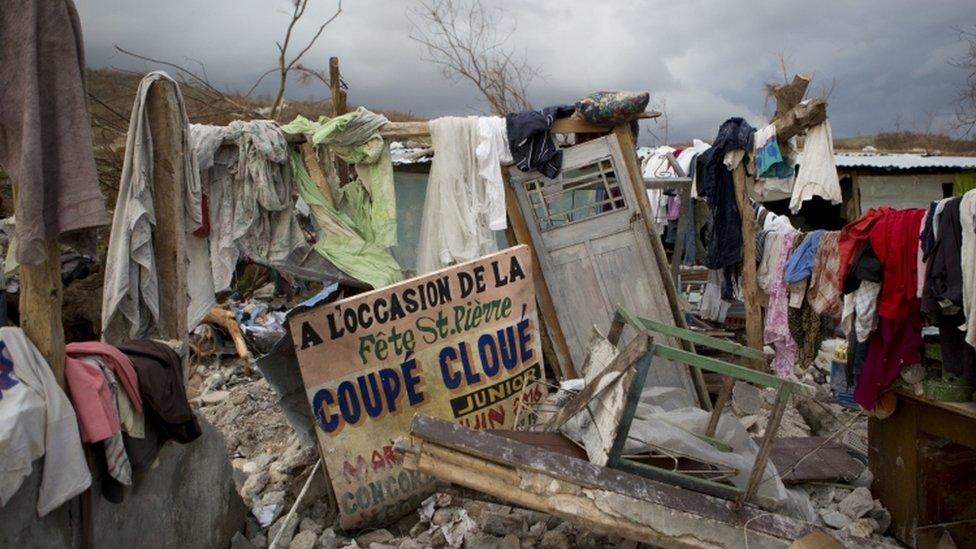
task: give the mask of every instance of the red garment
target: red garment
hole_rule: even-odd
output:
[[[82,442],[89,443],[98,442],[110,438],[121,429],[120,422],[113,395],[108,383],[100,368],[86,361],[66,356],[65,378],[69,395],[76,413]]]
[[[838,282],[841,290],[850,265],[856,253],[867,240],[871,229],[876,221],[885,215],[896,210],[890,207],[885,206],[870,209],[858,219],[845,226],[840,232],[838,246],[840,257]]]
[[[869,241],[883,267],[883,280],[878,303],[878,316],[894,320],[903,319],[911,313],[918,315],[920,306],[917,290],[918,286],[917,257],[919,245],[918,235],[926,213],[924,208],[891,211],[875,222],[869,233]]]
[[[920,312],[916,309],[913,313],[896,320],[879,317],[878,327],[870,334],[868,352],[854,394],[854,400],[866,409],[871,410],[876,406],[879,396],[898,376],[903,368],[910,365],[920,363],[921,359],[922,338],[921,334],[922,326]],[[882,288],[888,282],[886,278]]]
[[[71,343],[66,346],[66,353],[69,358],[77,359],[92,355],[96,355],[102,358],[104,362],[113,372],[129,398],[137,412],[142,412],[143,408],[141,395],[139,391],[138,378],[132,360],[117,348],[105,343],[94,341],[82,342]]]

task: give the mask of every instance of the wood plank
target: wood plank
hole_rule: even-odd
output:
[[[779,437],[774,440],[770,455],[770,459],[780,474],[783,481],[788,484],[795,484],[807,482],[837,482],[848,483],[858,478],[865,468],[864,464],[852,457],[843,445],[836,441],[825,444],[827,437],[811,436],[807,437]],[[753,437],[757,442],[761,442],[761,438]]]
[[[622,352],[617,355],[614,360],[576,395],[559,410],[546,424],[544,430],[549,431],[556,431],[567,421],[581,411],[593,400],[597,398],[614,383],[606,383],[607,379],[614,379],[642,357],[646,355],[651,346],[651,338],[645,333],[641,333],[632,339]]]
[[[516,239],[515,244],[525,244],[530,248],[532,255],[532,269],[535,282],[536,298],[539,310],[546,326],[555,356],[558,362],[554,365],[550,365],[564,378],[574,378],[578,377],[566,340],[557,316],[555,304],[542,271],[540,259],[535,249],[526,221],[519,208],[512,187],[507,183],[508,179],[507,170],[503,170],[503,176],[506,182],[505,189],[506,207],[509,224]]]
[[[766,430],[759,448],[759,452],[753,466],[748,483],[737,504],[741,506],[752,499],[757,493],[759,485],[763,480],[766,472],[766,466],[772,449],[772,445],[779,427],[791,394],[787,386],[781,386],[777,394],[772,414],[767,424]]]
[[[695,354],[667,346],[658,344],[655,348],[655,354],[686,364],[692,364],[702,369],[722,374],[765,387],[776,388],[786,387],[793,394],[812,396],[816,393],[813,387],[800,383],[782,379],[776,376],[713,358]]]
[[[616,126],[614,131],[623,155],[640,209],[642,219],[650,238],[653,253],[671,310],[675,325],[681,328],[687,328],[684,312],[681,308],[677,290],[673,280],[668,276],[669,266],[664,248],[662,244],[648,199],[636,153],[636,145],[628,125]],[[701,372],[692,368],[690,374],[701,408],[711,411],[711,402]],[[690,352],[694,352],[694,345],[690,342],[679,339],[679,346]]]
[[[486,432],[538,448],[583,460],[587,459],[586,452],[574,442],[561,433],[555,432],[523,431],[494,429],[487,429]]]
[[[775,100],[777,106],[774,118],[778,118],[782,116],[799,104],[805,94],[810,82],[810,77],[802,74],[795,74],[793,80],[788,84],[778,85],[772,88],[771,93]]]
[[[785,141],[801,133],[806,129],[824,122],[827,118],[826,108],[827,104],[823,99],[815,98],[800,104],[788,111],[784,116],[778,117],[772,122],[775,126],[778,140]]]
[[[186,274],[186,227],[184,219],[184,193],[186,185],[181,168],[185,159],[182,155],[184,132],[189,131],[179,109],[176,84],[168,80],[158,80],[150,85],[147,100],[147,113],[152,140],[153,166],[153,197],[156,225],[152,235],[158,276],[160,317],[159,325],[162,338],[185,342],[188,336],[187,319],[188,300]]]
[[[617,470],[598,466],[588,462],[537,448],[482,431],[474,431],[453,423],[418,414],[413,419],[411,429],[412,441],[398,440],[395,448],[399,453],[414,456],[414,460],[403,460],[408,470],[417,466],[416,455],[427,451],[428,445],[435,445],[492,463],[515,468],[519,473],[519,485],[509,486],[488,483],[471,486],[472,470],[460,469],[451,481],[527,507],[552,513],[578,522],[582,519],[573,506],[546,507],[562,500],[565,494],[582,492],[581,488],[616,494],[627,497],[636,514],[646,510],[648,514],[661,510],[667,517],[677,518],[676,513],[690,513],[708,522],[706,529],[734,526],[741,535],[757,533],[787,540],[796,539],[818,529],[813,526],[748,504],[737,510],[730,509],[728,501]],[[877,543],[832,532],[846,546],[883,547]],[[539,491],[526,498],[519,489],[537,487]],[[422,471],[443,479],[437,471]],[[669,512],[658,507],[674,510]]]
[[[683,340],[689,341],[697,345],[703,345],[717,350],[744,357],[758,359],[765,358],[762,352],[736,343],[726,339],[721,339],[698,333],[688,329],[672,326],[648,319],[641,318],[623,307],[619,307],[618,312],[627,323],[637,328],[659,333]]]
[[[742,265],[742,279],[743,297],[746,319],[746,337],[748,346],[761,352],[763,347],[763,318],[758,295],[756,249],[756,228],[754,211],[747,197],[745,186],[746,182],[745,168],[741,162],[733,171],[733,179],[735,190],[735,197],[740,212],[741,222],[741,234],[743,242]],[[765,370],[766,366],[764,361],[755,359],[747,362],[750,366],[758,370]]]

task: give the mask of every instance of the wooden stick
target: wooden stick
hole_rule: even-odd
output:
[[[158,275],[160,318],[159,325],[162,339],[176,340],[185,343],[188,337],[187,317],[188,303],[186,272],[186,228],[184,218],[184,173],[180,168],[184,162],[182,146],[185,132],[189,130],[184,124],[178,108],[176,83],[166,80],[159,80],[151,84],[147,99],[147,113],[152,141],[153,167],[153,200],[155,212],[156,226],[152,234],[156,268]],[[185,355],[183,372],[188,373]]]
[[[763,326],[762,315],[758,295],[756,255],[756,231],[754,211],[746,196],[746,177],[744,164],[741,162],[733,171],[733,179],[735,190],[735,197],[740,212],[741,224],[741,234],[743,242],[742,278],[743,300],[745,309],[747,346],[761,351],[763,346]],[[764,365],[755,360],[748,360],[744,363],[755,369],[764,369]]]
[[[763,439],[746,488],[739,500],[735,503],[739,507],[748,502],[755,494],[764,475],[765,467],[772,449],[774,439],[779,427],[791,394],[787,387],[783,385],[778,392],[771,418],[767,424]]]
[[[722,386],[713,409],[711,413],[705,434],[710,437],[714,436],[718,424],[722,413],[731,396],[735,380],[732,376],[725,376],[723,382]]]

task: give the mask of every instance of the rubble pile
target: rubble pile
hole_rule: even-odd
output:
[[[335,510],[330,508],[329,485],[320,469],[292,518],[287,520],[288,514],[319,457],[316,448],[302,448],[276,403],[276,394],[257,372],[253,378],[244,377],[239,360],[225,358],[210,365],[197,368],[196,384],[199,395],[194,399],[201,411],[224,435],[238,491],[250,510],[246,530],[235,537],[233,549],[265,549],[281,531],[276,547],[293,549],[332,548],[394,549],[419,549],[427,547],[464,547],[476,549],[562,548],[569,547],[615,547],[626,541],[597,535],[570,523],[543,513],[441,493],[432,496],[415,512],[386,528],[360,532],[340,532],[334,528]]]

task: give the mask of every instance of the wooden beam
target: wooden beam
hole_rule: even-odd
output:
[[[766,429],[746,488],[737,503],[739,507],[750,501],[755,495],[763,478],[775,436],[778,430],[791,394],[788,386],[784,385],[778,390],[771,418],[767,423]]]
[[[331,102],[332,106],[333,116],[338,116],[347,112],[347,107],[346,103],[347,95],[341,84],[341,75],[339,67],[339,61],[338,57],[331,57],[329,61]]]
[[[827,119],[826,109],[827,104],[823,99],[817,98],[806,101],[796,106],[780,117],[775,118],[772,123],[776,126],[777,141],[785,141],[803,132],[810,127],[818,125]]]
[[[806,75],[796,74],[791,83],[776,86],[770,91],[776,102],[777,107],[774,118],[778,118],[782,116],[799,104],[806,92],[810,82],[810,77]]]
[[[628,125],[617,125],[613,131],[617,137],[639,206],[639,210],[649,236],[654,257],[667,298],[675,325],[687,329],[687,324],[684,313],[681,307],[675,283],[670,276],[670,266],[653,217],[641,171],[636,154],[636,145]],[[711,402],[704,379],[696,368],[689,368],[690,375],[697,398],[702,408],[711,411]],[[679,345],[689,352],[695,352],[693,344],[686,340],[678,340]]]
[[[530,248],[532,255],[532,268],[535,284],[536,298],[540,315],[546,327],[557,363],[551,366],[565,378],[569,379],[578,377],[565,337],[558,319],[554,302],[541,268],[541,263],[534,247],[532,241],[526,221],[519,208],[513,190],[509,184],[507,170],[503,170],[507,214],[512,233],[516,240],[515,244],[525,244]]]
[[[733,171],[733,179],[736,201],[740,212],[741,226],[741,235],[743,243],[742,256],[742,277],[743,299],[745,309],[746,331],[747,346],[762,352],[763,344],[763,319],[758,294],[756,254],[756,228],[754,211],[746,196],[746,177],[744,164],[741,162]],[[745,362],[755,369],[766,369],[763,361],[753,359]]]
[[[47,241],[45,245],[46,259],[36,266],[20,265],[20,324],[26,335],[34,344],[47,361],[60,386],[64,389],[65,343],[62,316],[62,292],[60,247],[56,241]]]
[[[182,167],[184,162],[183,149],[184,132],[189,131],[180,113],[177,97],[178,90],[174,82],[163,79],[152,83],[147,96],[147,113],[152,141],[153,168],[153,197],[156,225],[152,235],[158,279],[160,314],[159,326],[162,338],[186,342],[188,337],[187,317],[188,303],[186,272],[186,227],[184,217],[184,195],[186,184]]]

